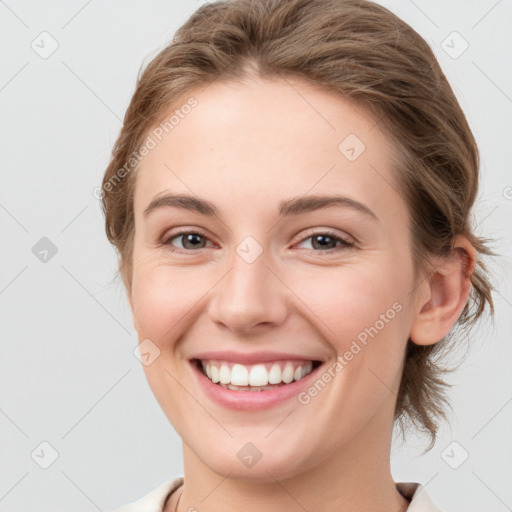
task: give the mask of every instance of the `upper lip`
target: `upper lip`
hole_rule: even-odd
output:
[[[217,360],[243,364],[254,364],[267,362],[288,360],[311,361],[319,361],[318,358],[311,356],[288,353],[269,351],[261,351],[248,353],[232,351],[210,351],[208,352],[203,352],[195,355],[190,359],[209,360]]]

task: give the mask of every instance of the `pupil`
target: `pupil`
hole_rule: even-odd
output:
[[[197,234],[189,234],[185,236],[185,241],[184,245],[186,248],[187,244],[187,243],[191,243],[193,247],[197,247],[201,242],[200,237],[201,239],[201,235]]]
[[[315,246],[315,242],[319,243],[321,247],[325,248],[331,241],[331,246],[332,246],[333,241],[335,245],[335,241],[336,242],[332,237],[323,235],[316,235],[313,239],[313,246]],[[330,247],[333,248],[335,248],[334,247]]]

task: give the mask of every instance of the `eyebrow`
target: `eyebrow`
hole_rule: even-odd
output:
[[[360,212],[378,221],[378,216],[365,205],[351,198],[342,196],[308,195],[289,199],[281,202],[279,205],[279,213],[280,217],[285,217],[293,215],[297,215],[333,206],[340,206],[349,208]],[[195,212],[209,216],[218,216],[218,210],[213,204],[206,200],[185,194],[169,194],[155,197],[143,212],[143,216],[146,217],[153,211],[162,207],[176,207]]]

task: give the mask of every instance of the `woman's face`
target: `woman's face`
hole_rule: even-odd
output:
[[[277,473],[283,478],[336,460],[336,456],[357,457],[371,446],[382,446],[386,458],[404,352],[414,313],[417,309],[406,204],[396,190],[390,145],[370,116],[338,96],[296,81],[254,81],[243,84],[215,83],[190,93],[198,103],[180,110],[172,127],[149,134],[156,143],[138,169],[134,202],[136,226],[134,244],[131,304],[145,363],[144,370],[156,398],[185,444],[186,455],[215,472],[268,482]],[[253,384],[252,388],[228,389],[228,383]],[[266,385],[272,388],[253,392],[254,387]],[[207,366],[208,378],[199,367]]]

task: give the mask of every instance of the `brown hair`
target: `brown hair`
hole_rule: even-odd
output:
[[[486,245],[487,241],[476,236],[470,224],[470,214],[478,189],[479,155],[476,143],[464,114],[429,45],[408,25],[384,7],[365,0],[234,0],[208,3],[199,8],[176,33],[172,42],[157,55],[139,75],[137,85],[103,180],[102,201],[108,238],[118,251],[120,272],[127,290],[131,291],[132,256],[134,231],[133,195],[140,150],[149,131],[193,89],[217,81],[242,80],[252,74],[265,78],[296,77],[338,94],[365,107],[374,117],[398,150],[400,162],[396,169],[401,194],[407,202],[411,218],[412,252],[418,276],[431,268],[428,255],[448,255],[456,235],[465,234],[478,253],[469,300],[455,326],[465,328],[474,325],[488,304],[493,314],[492,290],[481,255],[494,254]],[[430,435],[430,450],[435,442],[439,418],[447,419],[443,405],[448,405],[442,373],[449,370],[438,365],[438,356],[447,351],[447,341],[454,335],[453,328],[447,337],[434,345],[419,346],[409,340],[395,412],[403,435],[408,422]]]

